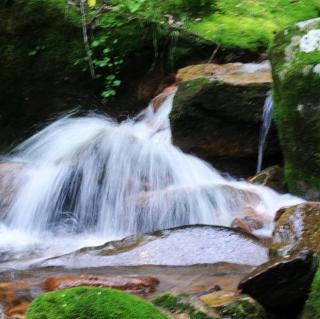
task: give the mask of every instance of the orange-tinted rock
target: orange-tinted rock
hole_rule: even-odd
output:
[[[28,282],[6,282],[4,283],[0,283],[0,304],[6,316],[5,319],[13,319],[24,318],[24,315],[29,306],[31,302],[38,294],[42,292],[40,288],[33,284]]]
[[[232,223],[231,226],[233,228],[239,229],[248,233],[252,235],[253,231],[263,228],[264,225],[262,220],[259,217],[255,216],[246,216],[242,218],[235,218]]]
[[[138,294],[147,294],[153,292],[159,283],[158,279],[151,277],[145,277],[141,276],[137,277],[128,277],[118,276],[114,277],[94,276],[58,276],[48,278],[43,284],[44,289],[47,291],[51,291],[68,288],[82,286],[90,286],[112,288],[126,291]]]
[[[296,253],[302,249],[307,248],[317,253],[320,253],[320,232],[319,228],[320,222],[320,202],[306,202],[301,204],[284,208],[279,212],[277,213],[278,217],[275,227],[273,235],[271,248],[272,252],[283,256]]]
[[[161,106],[162,104],[169,95],[174,93],[177,89],[176,85],[171,85],[163,90],[163,92],[156,96],[152,101],[152,105],[155,112],[157,112]]]

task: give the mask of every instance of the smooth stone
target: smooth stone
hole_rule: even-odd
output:
[[[175,228],[142,235],[131,236],[119,241],[113,241],[99,247],[85,248],[71,254],[55,258],[49,259],[39,264],[40,267],[55,266],[61,266],[69,268],[112,266],[160,265],[181,266],[201,264],[213,264],[223,262],[257,266],[268,260],[268,250],[254,237],[227,227],[198,225],[184,227]]]

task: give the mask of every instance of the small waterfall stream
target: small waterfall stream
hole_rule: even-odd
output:
[[[264,153],[266,145],[268,134],[271,126],[273,113],[273,103],[272,94],[270,93],[266,98],[263,108],[262,124],[260,132],[259,145],[258,153],[257,168],[257,173],[261,172],[262,166]]]
[[[246,182],[223,177],[210,165],[195,157],[184,153],[172,144],[169,118],[174,96],[170,94],[156,113],[151,104],[135,118],[127,120],[119,124],[107,117],[95,114],[79,117],[71,114],[56,121],[17,147],[8,158],[10,162],[19,164],[18,184],[20,185],[0,225],[0,252],[16,252],[24,253],[27,247],[32,248],[35,255],[40,257],[57,255],[85,246],[101,244],[109,240],[118,239],[128,235],[183,225],[195,224],[230,225],[234,218],[244,216],[249,210],[262,217],[265,222],[266,228],[271,227],[274,214],[281,206],[299,203],[300,199],[287,195],[281,195],[266,187],[252,185]],[[270,106],[271,96],[268,100]]]

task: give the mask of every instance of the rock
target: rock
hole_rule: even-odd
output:
[[[253,237],[226,227],[212,226],[202,226],[187,226],[146,234],[131,236],[119,241],[114,241],[99,247],[87,248],[71,254],[60,257],[50,259],[39,264],[39,267],[56,266],[61,266],[75,268],[87,267],[112,266],[162,265],[181,266],[200,264],[211,264],[223,262],[234,263],[248,265],[258,265],[267,261],[268,257],[267,248],[262,245],[258,240]]]
[[[286,191],[284,183],[284,173],[282,168],[276,165],[275,165],[265,169],[258,173],[254,176],[248,179],[249,182],[256,185],[261,185],[269,187],[280,193],[285,193]]]
[[[154,98],[153,97],[152,104],[153,108],[156,113],[160,107],[168,96],[174,93],[177,89],[176,85],[172,85],[168,87],[167,87],[158,95]]]
[[[320,113],[319,109],[320,93],[319,89],[320,79],[319,49],[313,46],[313,42],[316,38],[316,34],[320,29],[320,18],[295,24],[276,35],[271,51],[274,86],[273,94],[275,105],[275,117],[279,132],[280,140],[285,162],[285,180],[290,192],[304,197],[308,200],[320,200],[320,159],[319,155],[320,151]],[[306,46],[309,40],[310,46]]]
[[[251,215],[240,218],[235,218],[232,223],[230,227],[235,228],[246,232],[250,234],[251,234],[256,230],[262,229],[264,227],[264,223],[261,217],[260,217],[256,215]]]
[[[240,282],[239,287],[243,293],[248,294],[267,308],[274,308],[300,305],[306,300],[310,285],[317,267],[317,261],[313,253],[307,250],[304,250],[291,257],[289,256],[277,258],[279,259],[272,260],[258,267]]]
[[[201,296],[200,299],[203,302],[207,305],[214,308],[219,308],[226,304],[227,304],[235,300],[238,296],[237,292],[231,291],[225,291],[221,290],[221,291],[212,292],[212,293],[205,295]]]
[[[174,143],[185,151],[193,153],[209,161],[217,168],[241,176],[247,176],[254,173],[255,169],[263,105],[267,94],[271,87],[271,75],[268,63],[258,64],[248,64],[235,63],[226,65],[207,64],[195,65],[179,70],[177,76],[179,82],[179,88],[174,100],[174,104],[170,118]],[[279,153],[274,129],[270,134],[269,145],[266,151],[266,157],[273,156]]]
[[[24,318],[24,315],[30,304],[33,299],[42,292],[41,288],[29,282],[2,282],[0,285],[0,307],[5,315],[4,319],[17,319]],[[0,316],[1,319],[3,318]]]
[[[320,203],[316,202],[308,202],[301,204],[283,209],[281,216],[276,223],[275,228],[273,233],[271,249],[273,253],[283,256],[297,252],[303,248],[307,248],[315,252],[320,253],[320,232],[319,228],[320,220]]]
[[[51,277],[45,280],[43,286],[46,291],[51,291],[81,286],[91,286],[108,288],[112,288],[122,290],[133,293],[143,295],[148,294],[154,291],[156,287],[159,283],[158,279],[151,277],[128,277],[120,276],[114,277],[92,276],[58,276],[56,277]]]

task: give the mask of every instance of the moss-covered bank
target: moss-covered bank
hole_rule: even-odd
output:
[[[115,290],[105,288],[87,287],[77,287],[43,294],[34,300],[27,312],[26,319],[115,319],[167,319],[167,317],[163,314],[158,309],[148,302],[129,294]]]
[[[320,32],[320,18],[307,22],[298,24],[287,29],[277,35],[271,50],[274,85],[274,98],[276,109],[275,116],[279,131],[281,143],[285,159],[285,176],[290,192],[305,196],[309,199],[319,199],[320,183],[320,113],[319,109],[320,101],[320,48],[317,44],[317,32]]]

